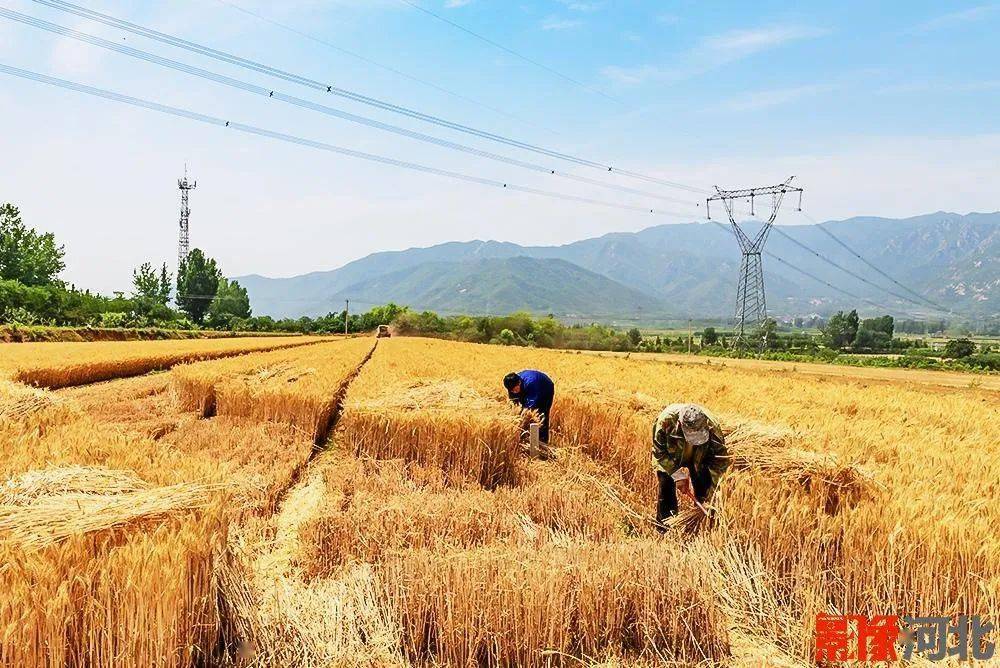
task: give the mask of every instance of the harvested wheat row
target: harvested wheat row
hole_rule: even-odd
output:
[[[280,351],[234,360],[188,365],[174,369],[172,373],[175,389],[182,408],[199,410],[204,415],[217,414],[291,423],[318,441],[328,431],[336,406],[341,402],[347,382],[373,350],[371,339],[351,338],[288,351]]]
[[[321,339],[314,337],[277,337],[273,338],[242,338],[82,343],[32,343],[3,346],[0,352],[0,375],[15,381],[35,386],[54,389],[143,374],[187,362],[228,357],[254,352],[307,345]]]

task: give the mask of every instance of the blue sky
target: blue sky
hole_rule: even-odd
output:
[[[436,115],[548,147],[699,187],[767,185],[795,173],[809,214],[821,220],[862,215],[908,216],[941,209],[961,212],[998,210],[1000,197],[1000,71],[1000,3],[948,2],[727,3],[554,0],[418,0],[414,2],[584,84],[579,87],[422,13],[399,0],[166,0],[156,3],[78,0],[82,5],[197,42]],[[544,245],[679,220],[545,199],[412,173],[228,131],[2,76],[0,80],[0,198],[20,204],[29,224],[55,232],[69,250],[66,279],[99,290],[127,289],[132,267],[144,260],[172,262],[176,246],[177,180],[186,161],[200,186],[192,196],[192,243],[219,258],[227,274],[287,275],[336,267],[367,252],[481,237]],[[299,136],[513,183],[628,204],[650,205],[648,200],[549,177],[415,142],[229,89],[0,18],[0,62]],[[260,85],[496,152],[550,162],[285,83],[73,17],[26,0],[0,0],[4,7]],[[230,5],[234,4],[479,102],[470,103],[249,16]],[[661,193],[697,202],[702,197],[660,187]],[[805,220],[789,210],[778,222],[801,225]],[[651,185],[616,179],[620,184],[649,189]],[[695,206],[672,208],[698,216]]]

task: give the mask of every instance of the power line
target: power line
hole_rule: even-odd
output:
[[[783,231],[779,228],[774,228],[779,234],[811,254],[837,269],[874,288],[904,301],[916,304],[922,307],[926,305],[911,298],[907,297],[875,283],[837,263],[795,239]]]
[[[221,4],[266,23],[299,36],[370,65],[423,85],[442,93],[527,125],[538,127],[543,127],[516,115],[505,111],[463,94],[418,77],[345,48],[324,39],[263,15],[257,12],[227,0],[216,0]],[[550,132],[556,132],[548,128],[543,128]]]
[[[876,265],[870,262],[850,247],[808,214],[800,210],[800,213],[809,220],[822,232],[862,262],[895,285],[935,308],[953,314],[952,310],[942,306],[904,285],[889,275]]]
[[[532,171],[635,195],[695,206],[701,206],[692,202],[552,169],[546,166],[494,153],[379,121],[266,88],[111,41],[27,15],[0,7],[0,16],[8,19],[157,65],[270,99],[274,99],[306,109],[453,150],[527,169]]]
[[[819,277],[807,271],[768,251],[764,251],[765,255],[787,266],[795,271],[853,299],[864,301],[880,309],[888,311],[905,312],[900,309],[886,306],[838,287]],[[722,230],[735,236],[735,232],[729,228],[714,220],[709,220],[715,225]]]
[[[466,134],[606,172],[614,173],[655,184],[705,194],[707,190],[611,166],[602,162],[588,159],[546,148],[461,124],[335,86],[224,52],[69,3],[64,0],[32,0],[38,4],[56,9],[207,57],[316,90],[339,96],[360,103]]]
[[[528,57],[493,40],[469,29],[447,18],[429,10],[410,0],[401,0],[399,1],[413,8],[479,40],[518,58],[523,61],[546,71],[586,91],[603,97],[620,105],[625,105],[621,101],[597,89],[587,85],[576,79],[562,73],[538,61]]]
[[[126,104],[234,130],[360,159],[467,182],[556,199],[616,209],[685,218],[688,214],[658,210],[539,189],[429,166],[364,152],[231,121],[193,111],[146,100],[41,74],[31,71],[0,64],[0,72],[14,76],[87,94]]]

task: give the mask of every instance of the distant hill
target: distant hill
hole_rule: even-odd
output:
[[[664,316],[718,316],[732,313],[740,254],[732,234],[712,223],[658,225],[635,233],[614,233],[559,246],[529,247],[498,241],[452,242],[425,248],[375,253],[335,269],[288,278],[237,277],[248,290],[255,313],[279,317],[322,314],[339,309],[344,297],[373,302],[390,301],[446,312],[505,312],[521,308],[541,313]],[[916,292],[959,312],[981,316],[1000,313],[1000,213],[962,215],[942,212],[905,219],[862,217],[805,226],[782,226],[770,235],[765,262],[769,309],[775,313],[799,314],[867,304],[857,298],[865,298],[902,313],[928,316],[932,310],[889,294],[884,288],[908,298],[910,294],[878,274],[852,254],[853,250]],[[876,288],[835,268],[784,236],[784,234],[873,283]],[[801,268],[820,280],[802,275],[787,264]],[[821,226],[848,246],[850,251],[821,230]],[[829,288],[824,281],[854,296]],[[594,276],[608,280],[599,284]]]
[[[581,316],[603,316],[641,311],[654,313],[664,311],[665,305],[657,299],[566,261],[519,257],[478,259],[455,262],[426,262],[353,284],[330,298],[327,310],[334,310],[348,298],[364,303],[382,303],[393,300],[444,313],[500,314],[523,308],[538,313],[557,312],[561,314]]]

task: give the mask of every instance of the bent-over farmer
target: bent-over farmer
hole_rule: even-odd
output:
[[[509,399],[523,408],[531,409],[537,412],[541,420],[539,431],[540,442],[547,443],[549,438],[549,427],[550,417],[554,396],[554,382],[542,371],[528,369],[507,374],[503,380]]]
[[[704,408],[695,404],[673,404],[666,407],[656,419],[653,430],[652,463],[657,475],[659,488],[656,515],[657,522],[662,522],[667,518],[676,514],[678,510],[677,490],[702,504],[712,495],[730,462],[721,428],[717,420]]]

